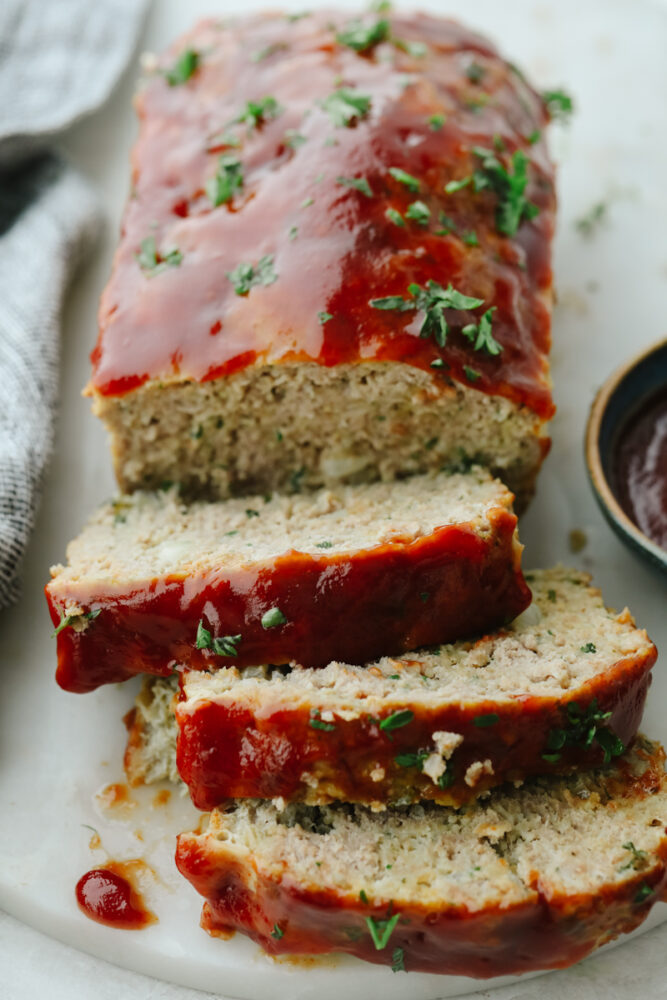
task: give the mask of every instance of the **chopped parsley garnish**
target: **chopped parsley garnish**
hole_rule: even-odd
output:
[[[622,845],[624,849],[631,852],[630,860],[619,869],[619,871],[624,871],[631,868],[635,870],[640,870],[644,868],[648,861],[648,855],[646,851],[637,849],[633,842],[630,841]]]
[[[304,144],[308,141],[306,136],[293,129],[288,129],[285,134],[285,144],[291,148],[296,149]]]
[[[184,50],[173,67],[165,72],[165,78],[170,86],[175,86],[183,84],[193,75],[199,64],[199,52],[189,48]]]
[[[320,105],[330,116],[335,126],[340,127],[349,127],[358,119],[365,117],[368,113],[371,103],[370,97],[358,93],[351,89],[340,88],[321,101]]]
[[[596,653],[597,649],[594,643],[590,641],[580,647],[580,651],[586,653]]]
[[[392,917],[385,920],[377,920],[373,917],[367,917],[366,922],[376,950],[383,950],[388,943],[392,933],[400,917],[400,913],[396,913]]]
[[[277,940],[281,940],[284,935],[284,930],[280,928],[278,924],[274,923],[273,929],[271,933],[271,937]]]
[[[481,728],[486,728],[496,724],[499,720],[499,715],[496,713],[488,713],[490,714],[485,714],[474,717],[473,722],[476,727]]]
[[[304,208],[310,206],[315,203],[314,202],[314,198],[312,196],[308,196],[300,203],[300,207]]]
[[[606,217],[608,208],[607,204],[603,202],[598,202],[584,215],[579,218],[575,221],[575,227],[580,233],[586,237],[591,237]]]
[[[405,213],[405,217],[414,221],[423,226],[427,226],[430,219],[430,209],[423,201],[417,200],[409,205]]]
[[[425,311],[425,317],[419,336],[424,339],[433,336],[440,348],[445,346],[449,328],[444,313],[444,309],[464,310],[477,308],[483,304],[483,300],[464,295],[455,289],[450,283],[446,289],[434,281],[428,280],[425,289],[414,283],[410,284],[408,290],[414,299],[408,300],[401,296],[390,296],[385,298],[369,300],[371,307],[384,310],[407,311],[417,309]],[[490,316],[485,323],[480,335],[477,326],[471,324],[461,330],[468,339],[472,339],[471,328],[474,327],[478,338],[483,345],[487,342],[490,336]],[[485,317],[481,318],[479,326],[481,327]],[[493,310],[487,310],[486,317]]]
[[[282,611],[276,606],[266,611],[261,618],[261,622],[262,626],[265,630],[279,626],[287,623],[288,620]]]
[[[232,200],[234,193],[243,187],[243,174],[241,161],[232,153],[220,155],[215,176],[206,182],[206,193],[215,207]]]
[[[653,895],[655,891],[652,887],[645,883],[643,883],[640,887],[636,894],[634,898],[634,903],[638,904],[643,902]]]
[[[574,109],[574,104],[572,98],[564,90],[555,90],[551,91],[543,91],[542,98],[545,103],[550,116],[553,120],[562,119],[567,119]]]
[[[394,759],[397,765],[401,767],[416,767],[421,770],[424,762],[428,757],[429,755],[428,751],[421,751],[421,750],[414,753],[406,753],[398,754]]]
[[[273,267],[274,255],[265,255],[254,265],[250,263],[241,263],[232,272],[227,272],[226,276],[232,281],[237,295],[246,295],[252,287],[259,285],[270,285],[278,279]]]
[[[369,198],[373,197],[373,192],[367,179],[363,177],[359,178],[353,177],[346,177],[340,176],[336,178],[336,183],[340,185],[353,188],[359,191]]]
[[[321,541],[323,542],[316,543],[316,547],[319,548],[324,549],[328,549],[333,547],[333,543],[330,541]]]
[[[154,236],[149,236],[140,243],[140,252],[135,255],[142,271],[149,277],[153,277],[171,267],[180,266],[182,259],[182,254],[176,247],[163,254],[158,253]]]
[[[442,775],[438,779],[437,784],[441,789],[445,789],[449,787],[453,784],[454,778],[452,771],[451,772],[448,765]]]
[[[283,110],[274,97],[267,96],[257,101],[247,101],[244,109],[237,117],[233,119],[232,123],[244,123],[252,130],[260,124],[277,117]]]
[[[501,344],[494,339],[492,332],[492,317],[496,307],[490,307],[480,318],[479,323],[474,323],[464,326],[461,331],[462,335],[472,343],[474,351],[484,350],[489,354],[493,356],[500,354],[503,348]]]
[[[465,70],[466,77],[473,83],[477,84],[481,82],[486,72],[485,68],[473,60]]]
[[[85,613],[67,614],[63,613],[60,621],[50,636],[55,637],[62,631],[78,622],[91,621],[98,617],[102,609],[100,608]]]
[[[259,511],[249,508],[245,510],[246,517],[250,518],[255,517],[259,517],[260,515]]]
[[[332,314],[325,311],[319,311],[318,314],[318,319],[319,323],[323,325],[333,318]]]
[[[390,167],[388,171],[392,177],[400,183],[406,186],[411,191],[415,193],[419,191],[420,183],[418,179],[397,167]]]
[[[314,729],[327,732],[331,732],[335,730],[335,724],[322,721],[319,717],[319,710],[313,710],[311,713],[311,717],[309,720],[309,726]]]
[[[472,176],[468,176],[458,180],[449,181],[444,188],[445,192],[449,194],[457,192],[472,183]]]
[[[197,630],[195,648],[199,650],[204,649],[211,649],[217,656],[236,657],[238,654],[238,646],[242,639],[242,635],[230,635],[219,637],[213,637],[211,632],[203,626],[203,619],[200,619]]]
[[[407,40],[398,38],[394,38],[393,43],[397,48],[409,54],[414,58],[421,58],[425,56],[427,52],[427,46],[423,42]]]
[[[468,177],[449,182],[445,187],[446,193],[453,193],[471,184],[475,192],[486,190],[493,190],[498,198],[496,210],[496,229],[504,235],[513,236],[524,219],[533,219],[539,212],[538,207],[526,199],[524,192],[527,185],[527,167],[528,159],[523,151],[518,150],[512,155],[510,168],[506,168],[498,159],[493,151],[480,147],[474,147],[473,152],[481,161],[481,165]]]
[[[555,590],[550,588],[547,592],[547,597],[550,602],[555,603],[557,599],[557,594]]]
[[[288,238],[291,242],[297,237],[298,233],[298,227],[294,225],[290,229],[288,233]]]
[[[336,40],[341,44],[353,49],[358,52],[363,52],[388,39],[390,26],[388,20],[382,19],[371,25],[365,25],[357,20],[353,21],[345,28],[336,34]]]
[[[361,889],[359,893],[359,897],[362,903],[367,904],[368,904],[368,898],[366,893],[364,889]]]
[[[392,956],[392,971],[395,972],[406,971],[404,956],[404,949],[399,947],[394,949]]]
[[[385,213],[385,217],[390,221],[396,225],[400,227],[405,227],[405,222],[402,216],[396,209],[392,208],[388,208]]]
[[[541,130],[535,129],[528,137],[527,141],[532,145],[537,143],[541,137]]]
[[[479,246],[479,241],[476,232],[473,230],[472,230],[461,233],[461,240],[466,244],[472,246]]]
[[[570,703],[564,711],[565,725],[561,728],[553,728],[548,733],[546,747],[547,753],[542,753],[542,758],[551,763],[555,763],[561,758],[563,750],[569,747],[576,747],[586,750],[592,747],[595,740],[603,751],[603,762],[608,765],[614,757],[620,756],[625,750],[625,746],[612,730],[602,724],[613,715],[611,711],[601,712],[595,697],[584,711],[577,702]]]
[[[385,731],[391,731],[403,727],[411,722],[414,718],[414,712],[408,709],[397,711],[379,721],[379,728]]]
[[[432,131],[440,131],[444,125],[447,116],[443,113],[435,113],[427,119],[429,127]]]
[[[442,358],[438,358],[430,362],[430,367],[435,368],[441,368],[445,367],[445,363]]]
[[[425,445],[427,450],[431,450],[437,443],[439,439],[437,438],[433,438],[428,440]],[[430,597],[430,592],[420,592],[419,596],[422,603],[427,603]]]
[[[481,377],[481,373],[477,370],[464,364],[463,368],[465,375],[468,380],[472,382],[477,381]]]

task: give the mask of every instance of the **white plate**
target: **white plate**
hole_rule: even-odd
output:
[[[145,790],[132,809],[101,810],[94,794],[107,783],[122,781],[123,726],[120,719],[133,700],[133,683],[82,696],[64,694],[52,681],[55,655],[42,590],[51,563],[62,559],[67,540],[77,532],[91,509],[113,491],[105,436],[78,393],[88,377],[87,355],[94,341],[97,298],[108,273],[129,176],[127,154],[136,127],[129,106],[132,73],[103,113],[75,130],[63,145],[99,188],[114,225],[71,293],[65,318],[63,396],[57,453],[25,569],[25,597],[15,609],[3,614],[0,653],[5,674],[0,719],[0,904],[20,919],[53,936],[117,964],[186,985],[254,1000],[383,996],[419,1000],[471,992],[483,985],[473,980],[412,974],[409,979],[352,959],[332,959],[310,965],[271,962],[252,943],[238,935],[228,943],[208,938],[197,926],[201,900],[174,870],[174,832],[196,824],[196,813],[186,800],[173,797],[166,806],[152,805],[155,789]],[[570,127],[553,129],[553,146],[559,160],[561,209],[555,263],[560,302],[555,316],[553,362],[558,414],[553,426],[554,446],[522,529],[528,567],[566,561],[591,569],[612,606],[630,605],[659,645],[667,639],[664,580],[636,560],[615,539],[597,511],[586,481],[582,453],[583,422],[594,392],[606,375],[628,355],[665,334],[664,319],[667,150],[664,135],[664,99],[667,92],[667,19],[662,9],[634,0],[505,0],[453,0],[422,5],[459,15],[490,34],[542,87],[564,85],[574,93],[578,111]],[[142,857],[157,873],[147,877],[146,896],[160,923],[132,934],[89,922],[77,909],[73,889],[80,875],[106,858]],[[216,0],[162,0],[153,12],[143,45],[159,49],[199,15],[211,12]],[[656,670],[644,728],[667,743],[667,723],[663,709],[667,688],[660,664]],[[609,201],[608,220],[591,240],[584,239],[572,223],[600,200]],[[570,530],[584,530],[589,543],[579,555],[569,553]],[[105,850],[92,850],[86,823],[98,829]],[[237,1],[218,10],[260,8],[258,0]],[[667,906],[656,906],[651,925],[667,918]]]

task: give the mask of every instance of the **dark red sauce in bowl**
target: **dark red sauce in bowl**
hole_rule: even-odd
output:
[[[613,460],[612,488],[624,511],[643,533],[667,552],[667,384],[657,392],[641,403],[619,432]]]

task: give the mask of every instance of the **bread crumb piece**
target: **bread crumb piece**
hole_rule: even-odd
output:
[[[466,771],[464,780],[467,785],[472,788],[479,782],[483,774],[493,775],[494,771],[490,759],[486,759],[484,762],[478,761],[472,763]]]

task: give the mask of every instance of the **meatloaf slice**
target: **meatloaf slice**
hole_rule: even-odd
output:
[[[58,681],[66,690],[83,691],[142,672],[168,676],[176,662],[196,668],[296,661],[318,667],[338,658],[361,662],[382,655],[479,633],[512,619],[530,603],[530,592],[521,574],[519,546],[509,490],[480,468],[467,474],[424,476],[393,484],[378,483],[296,496],[253,497],[185,506],[174,493],[132,494],[102,508],[68,549],[69,565],[55,567],[46,590],[52,618],[58,629]]]
[[[116,472],[122,489],[157,488],[165,481],[179,482],[186,493],[216,497],[401,477],[473,459],[490,466],[525,502],[549,443],[544,428],[553,411],[548,367],[555,198],[553,170],[543,136],[548,116],[542,99],[486,39],[452,21],[425,14],[363,16],[362,45],[349,32],[349,13],[317,10],[293,22],[278,14],[202,22],[150,65],[135,101],[141,128],[132,159],[132,189],[110,280],[102,298],[89,394],[110,431]]]
[[[373,808],[425,799],[456,805],[480,796],[492,786],[546,772],[567,772],[581,766],[595,766],[621,752],[638,730],[656,651],[644,631],[637,630],[627,610],[620,616],[604,607],[601,597],[582,574],[562,568],[531,574],[534,604],[508,628],[480,639],[385,659],[364,667],[333,663],[319,671],[299,667],[224,669],[214,674],[185,672],[180,699],[175,708],[178,725],[178,768],[198,808],[210,809],[226,798],[275,798],[319,804],[339,800],[363,803]],[[175,768],[163,741],[174,729],[172,696],[177,688],[162,681],[148,685],[137,702],[127,759],[129,778],[136,783]]]
[[[175,859],[180,870],[206,899],[201,924],[211,933],[241,930],[271,954],[345,952],[399,970],[485,977],[568,966],[602,944],[637,927],[664,893],[667,880],[667,784],[662,747],[641,737],[627,757],[605,769],[557,779],[540,779],[457,810],[434,805],[399,808],[381,814],[349,805],[318,807],[291,805],[282,811],[269,801],[238,801],[212,813],[205,832],[180,835]]]

